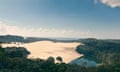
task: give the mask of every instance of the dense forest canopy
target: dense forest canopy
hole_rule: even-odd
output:
[[[82,41],[84,44],[85,45],[81,45],[77,47],[76,51],[79,53],[80,53],[84,54],[85,58],[92,60],[94,60],[98,62],[111,64],[116,62],[119,63],[120,63],[120,41],[108,40],[104,40],[90,39],[86,39]]]
[[[119,68],[120,64],[104,65],[103,65],[96,67],[87,67],[76,65],[67,64],[63,62],[55,63],[55,61],[53,57],[49,57],[47,60],[39,59],[28,59],[26,55],[29,55],[29,51],[28,51],[24,48],[20,49],[13,47],[10,48],[9,50],[10,50],[9,52],[5,50],[7,48],[2,48],[1,46],[0,51],[0,72],[102,72],[100,71],[105,72],[119,72],[120,70]],[[59,60],[57,61],[62,61],[62,58],[60,57],[56,58]],[[13,52],[16,54],[15,56],[13,53]],[[25,57],[24,55],[25,53]]]

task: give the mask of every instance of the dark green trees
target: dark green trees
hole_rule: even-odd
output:
[[[63,61],[62,57],[58,56],[57,58],[56,56],[56,60],[60,62],[61,64]]]
[[[97,43],[96,39],[95,41],[95,45],[92,46],[92,43],[91,43],[88,45],[80,47],[80,45],[77,49],[77,51],[81,53],[81,52],[90,57],[92,57],[93,54],[93,58],[96,57],[94,58],[99,59],[103,61],[104,61],[104,64],[109,58],[110,60],[109,64],[106,63],[106,64],[98,66],[99,67],[87,67],[85,68],[84,66],[74,65],[63,63],[63,61],[62,57],[58,56],[57,58],[56,56],[56,60],[60,61],[58,62],[60,63],[55,63],[55,59],[53,57],[49,57],[47,60],[39,59],[40,58],[36,59],[28,59],[27,56],[31,53],[24,48],[10,47],[12,48],[4,48],[0,47],[0,72],[85,72],[83,71],[92,72],[120,72],[120,61],[119,46],[117,45],[116,44],[113,50],[113,46],[115,45],[108,45],[107,43],[107,45],[100,42]],[[107,48],[108,47],[110,48]]]
[[[5,51],[0,45],[0,58],[4,56],[5,56]]]
[[[6,53],[7,56],[12,58],[13,57],[22,57],[27,58],[27,56],[31,53],[25,49],[27,48],[19,47],[8,47],[4,49]]]

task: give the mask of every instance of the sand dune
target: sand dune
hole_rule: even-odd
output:
[[[45,41],[37,41],[39,42],[28,43],[21,45],[24,46],[26,48],[28,48],[26,49],[32,53],[27,57],[30,58],[39,58],[46,59],[50,56],[54,57],[61,56],[62,57],[64,62],[68,63],[77,58],[83,56],[79,54],[75,51],[75,50],[78,45],[80,45],[80,43],[72,42],[74,43],[69,43],[59,42]],[[4,44],[3,46],[8,46]],[[10,45],[11,44],[7,45],[10,46]],[[14,46],[14,44],[11,45]]]

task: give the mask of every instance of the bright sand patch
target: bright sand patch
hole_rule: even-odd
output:
[[[55,59],[57,56],[61,56],[62,57],[64,62],[67,63],[68,63],[77,58],[83,56],[81,55],[75,51],[76,47],[81,44],[79,43],[74,42],[70,43],[59,42],[45,41],[37,41],[39,42],[28,43],[21,45],[23,46],[29,51],[32,53],[27,57],[30,58],[37,58],[46,59],[50,56],[54,57]],[[8,45],[3,44],[3,47],[10,46],[10,44]],[[13,44],[12,46],[14,46]]]

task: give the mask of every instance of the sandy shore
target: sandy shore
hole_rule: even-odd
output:
[[[61,56],[62,57],[64,62],[68,63],[77,58],[83,56],[79,54],[78,54],[75,50],[78,45],[80,45],[80,43],[72,42],[74,43],[69,43],[59,42],[45,41],[37,41],[39,42],[28,43],[21,45],[18,46],[23,46],[24,47],[29,51],[32,53],[27,57],[30,58],[39,58],[46,59],[50,56],[54,57]],[[19,45],[11,44],[4,44],[2,45],[3,47],[10,46],[8,47],[13,46],[17,46]]]

